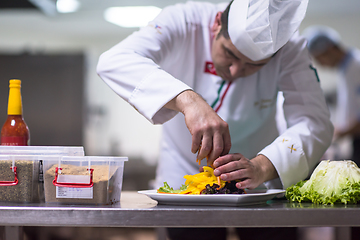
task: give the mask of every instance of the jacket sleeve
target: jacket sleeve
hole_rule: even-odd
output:
[[[154,21],[150,22],[148,26],[132,34],[124,40],[112,48],[101,55],[97,67],[97,73],[117,94],[130,104],[153,124],[160,124],[165,122],[175,116],[177,112],[162,107],[179,94],[184,91],[192,88],[162,69],[159,64],[169,59],[170,53],[174,47],[185,38],[186,32],[183,15],[177,13],[176,7],[172,6],[164,9]]]
[[[305,40],[298,36],[294,36],[291,41],[284,46],[278,53],[279,55],[280,66],[279,90],[283,92],[284,98],[283,107],[287,128],[281,135],[259,153],[266,156],[270,159],[277,171],[284,189],[309,176],[330,144],[333,136],[333,126],[330,120],[330,116],[320,84],[316,70],[312,67],[310,58],[306,46]]]

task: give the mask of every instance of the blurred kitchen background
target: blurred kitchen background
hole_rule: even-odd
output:
[[[100,54],[125,38],[140,27],[122,27],[111,22],[117,21],[108,16],[105,20],[105,12],[112,7],[141,6],[155,6],[158,11],[168,5],[186,0],[39,0],[0,0],[0,124],[6,120],[8,89],[8,80],[12,78],[22,79],[22,89],[24,117],[31,131],[31,145],[83,145],[87,155],[100,155],[129,156],[129,161],[126,165],[125,178],[132,178],[131,182],[124,180],[124,189],[146,189],[150,187],[148,182],[154,177],[158,154],[161,126],[155,126],[151,124],[111,90],[96,74],[96,67]],[[313,24],[327,25],[337,30],[346,45],[360,48],[360,29],[359,0],[310,0],[306,17],[299,31]],[[332,110],[336,88],[334,72],[317,66],[322,85]],[[347,139],[340,148],[343,158],[350,156]],[[128,18],[127,23],[134,22]],[[209,0],[216,3],[221,1]],[[137,19],[141,19],[142,13]]]
[[[99,55],[140,28],[136,27],[122,27],[113,23],[115,19],[105,18],[105,13],[110,7],[141,6],[154,6],[160,9],[177,2],[186,2],[184,0],[46,0],[0,0],[0,123],[5,121],[6,117],[8,90],[8,80],[12,78],[22,79],[22,89],[24,117],[31,131],[31,145],[83,145],[87,155],[100,155],[129,156],[129,161],[126,165],[125,178],[132,177],[132,181],[124,181],[124,189],[149,189],[148,181],[154,177],[158,154],[161,126],[155,126],[151,124],[111,90],[95,73]],[[313,24],[329,25],[339,32],[345,45],[360,48],[360,29],[359,0],[310,0],[306,17],[299,31]],[[334,72],[317,66],[322,86],[332,109],[336,88]],[[343,158],[350,156],[346,138],[341,149]],[[215,3],[221,1],[209,0]],[[128,23],[133,21],[128,19]]]
[[[30,129],[31,135],[31,145],[41,145],[84,146],[86,155],[99,155],[128,156],[130,161],[125,164],[124,183],[123,190],[137,190],[151,188],[151,181],[154,177],[158,155],[161,126],[155,126],[151,124],[111,90],[95,73],[99,55],[140,28],[136,27],[125,28],[105,20],[104,15],[108,8],[126,6],[154,6],[160,9],[183,0],[13,0],[0,0],[0,125],[6,120],[8,89],[8,81],[13,78],[22,79],[22,90],[24,117]],[[301,26],[300,31],[311,25],[326,25],[338,30],[345,45],[360,48],[360,0],[310,0],[306,17]],[[334,108],[333,104],[336,91],[336,80],[334,72],[315,65],[318,69],[322,86],[329,102],[330,109]],[[332,229],[323,228],[320,235],[308,236],[303,239],[333,239]],[[345,138],[339,149],[341,153],[339,157],[346,158],[350,156],[349,141]],[[129,239],[150,239],[134,237]],[[208,0],[215,3],[220,2],[216,0]]]

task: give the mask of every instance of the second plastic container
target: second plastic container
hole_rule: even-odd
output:
[[[91,156],[63,156],[61,157],[49,156],[44,158],[45,203],[72,204],[81,204],[112,205],[120,202],[124,167],[124,163],[129,158],[125,157]]]

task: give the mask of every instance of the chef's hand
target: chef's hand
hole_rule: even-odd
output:
[[[240,180],[236,185],[237,188],[242,189],[253,189],[257,187],[264,182],[277,178],[279,177],[276,170],[269,159],[263,155],[259,155],[256,157],[250,160],[245,157],[239,153],[234,154],[230,154],[220,157],[215,160],[213,164],[215,169],[213,174],[216,176],[220,176],[221,179],[225,181]]]
[[[165,107],[171,109],[182,112],[185,117],[185,122],[192,136],[192,144],[191,151],[194,153],[198,152],[198,159],[201,160],[208,156],[208,162],[212,163],[216,159],[220,156],[227,154],[230,150],[231,146],[231,142],[228,124],[218,116],[216,112],[212,109],[204,99],[192,90],[186,90],[166,104]]]

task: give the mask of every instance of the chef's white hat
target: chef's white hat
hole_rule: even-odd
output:
[[[305,16],[308,3],[308,0],[234,0],[230,7],[228,21],[228,30],[230,38],[238,50],[243,54],[254,61],[262,60],[271,56],[279,50],[292,36],[298,29]]]
[[[325,26],[312,26],[305,29],[302,34],[308,41],[307,45],[309,50],[312,55],[316,56],[323,53],[330,47],[336,45],[340,45],[341,41],[340,35],[333,29],[329,27]]]

